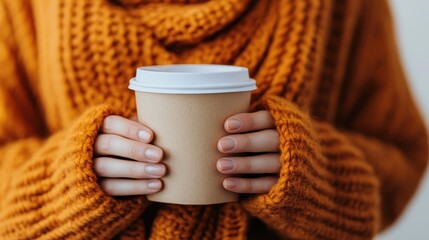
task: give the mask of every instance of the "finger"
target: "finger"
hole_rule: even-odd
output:
[[[238,193],[251,193],[255,194],[260,193],[268,193],[271,188],[275,185],[278,180],[278,178],[274,177],[262,177],[258,178],[228,178],[223,181],[223,184],[224,188],[230,191]]]
[[[96,175],[101,177],[120,178],[133,178],[137,179],[152,178],[160,178],[166,174],[166,169],[165,165],[161,164],[154,164],[138,162],[118,159],[105,157],[94,158],[94,168]]]
[[[274,121],[271,115],[267,110],[260,111],[251,113],[241,113],[233,116],[229,118],[225,121],[224,127],[227,132],[235,133],[255,131],[260,130],[274,128],[275,126]]]
[[[118,156],[136,160],[138,161],[157,162],[161,161],[163,152],[160,148],[153,145],[131,140],[117,135],[109,134],[102,134],[97,137],[95,144],[95,153],[100,156]]]
[[[231,157],[219,159],[217,163],[217,168],[221,173],[228,174],[237,174],[242,173],[246,174],[255,173],[279,173],[281,167],[280,158],[280,154],[263,154],[261,155],[252,156],[246,157]]]
[[[106,117],[103,123],[102,131],[103,133],[119,135],[133,140],[141,141],[147,143],[151,142],[153,139],[153,134],[152,130],[142,124],[132,120],[120,116],[114,115]]]
[[[243,134],[230,135],[225,137],[221,138],[218,143],[218,148],[220,152],[227,153],[250,152],[279,152],[279,135],[277,131],[273,129],[266,130],[255,132]]]
[[[162,189],[162,184],[161,180],[142,180],[120,179],[112,179],[106,178],[99,181],[100,186],[104,192],[110,195],[115,196],[141,195],[151,194],[157,192]]]

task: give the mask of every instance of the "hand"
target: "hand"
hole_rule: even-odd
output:
[[[267,193],[277,181],[279,172],[281,167],[279,145],[279,135],[275,128],[273,119],[268,111],[258,111],[260,112],[238,114],[231,117],[226,120],[224,126],[225,130],[229,133],[234,133],[220,139],[218,143],[218,150],[224,153],[255,153],[251,156],[243,157],[225,157],[218,160],[217,165],[218,171],[225,174],[255,174],[264,174],[264,176],[253,178],[244,178],[230,177],[225,179],[223,183],[224,188],[231,191],[239,193]]]
[[[101,134],[95,139],[95,152],[94,167],[96,175],[101,178],[99,182],[101,187],[107,194],[116,196],[133,195],[143,195],[157,192],[163,187],[160,178],[166,174],[166,166],[160,163],[162,159],[163,153],[159,147],[149,144],[153,138],[153,132],[147,127],[135,121],[118,116],[113,115],[105,118],[103,125]]]

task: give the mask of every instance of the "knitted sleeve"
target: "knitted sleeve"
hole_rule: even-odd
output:
[[[38,107],[35,88],[34,79],[28,76],[35,76],[35,57],[32,53],[34,40],[31,36],[31,27],[14,28],[10,22],[18,18],[23,18],[25,14],[17,14],[12,17],[6,10],[4,3],[0,1],[0,61],[1,65],[0,76],[0,239],[40,239],[43,235],[43,239],[109,239],[123,229],[145,209],[146,203],[142,198],[114,199],[103,193],[92,170],[92,145],[106,115],[121,113],[106,106],[96,106],[86,111],[71,125],[62,131],[54,133],[46,133]],[[9,1],[17,5],[7,7],[20,7],[20,13],[27,10],[28,6],[18,6],[20,1]],[[18,46],[15,37],[21,38]]]
[[[317,120],[308,112],[278,96],[267,97],[265,104],[275,120],[277,130],[280,134],[281,161],[282,166],[278,183],[266,194],[250,197],[243,202],[243,206],[254,216],[258,217],[281,236],[293,239],[370,239],[377,233],[393,222],[403,210],[415,191],[426,167],[428,156],[428,142],[426,128],[409,92],[396,49],[393,30],[390,24],[388,7],[385,1],[366,1],[365,10],[360,23],[353,48],[350,55],[351,58],[336,116],[335,123],[331,124]]]

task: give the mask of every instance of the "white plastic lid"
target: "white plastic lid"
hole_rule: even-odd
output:
[[[196,64],[179,64],[175,65],[163,65],[139,67],[136,73],[136,77],[130,80],[129,88],[136,91],[158,93],[183,94],[198,94],[215,93],[238,92],[250,91],[256,89],[256,84],[255,80],[249,78],[248,70],[244,67],[224,65]]]

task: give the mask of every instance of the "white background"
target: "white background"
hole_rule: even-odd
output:
[[[391,0],[391,6],[395,19],[397,36],[403,63],[409,79],[409,83],[414,93],[416,99],[426,119],[426,125],[429,126],[429,26],[429,0]],[[377,237],[378,240],[429,240],[429,174],[427,172],[418,192],[404,214],[392,227]]]

